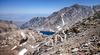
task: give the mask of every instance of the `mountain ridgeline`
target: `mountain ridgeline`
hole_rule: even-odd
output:
[[[88,6],[81,5],[77,4],[74,5],[69,7],[66,7],[58,11],[53,13],[49,16],[47,17],[35,17],[33,18],[29,21],[25,23],[20,27],[24,29],[27,28],[29,28],[37,30],[53,31],[58,31],[62,29],[62,27],[66,25],[66,28],[72,27],[71,26],[79,21],[81,21],[83,19],[87,18],[91,16],[93,16],[94,13],[100,10],[100,6],[98,5],[92,7]]]
[[[12,21],[8,21],[0,20],[0,55],[100,55],[100,5],[92,6],[94,7],[80,5],[76,4],[70,7],[66,7],[54,13],[47,17],[35,17],[30,20],[21,26],[22,29],[18,28]],[[55,32],[50,32],[53,31]]]

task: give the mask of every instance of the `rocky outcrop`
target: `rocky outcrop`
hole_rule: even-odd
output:
[[[31,51],[32,54],[32,50],[34,52],[33,50],[35,50],[33,49],[38,47],[39,46],[35,47],[34,48],[35,45],[40,45],[39,42],[42,42],[44,40],[42,36],[37,33],[39,32],[34,31],[34,32],[31,30],[16,30],[18,31],[6,32],[4,33],[0,33],[0,55],[4,55],[8,54],[12,55],[16,55],[21,54],[19,52],[25,48],[26,49],[28,50],[26,51]],[[9,53],[8,51],[9,49]],[[36,44],[36,43],[37,43],[38,44]]]
[[[5,32],[12,31],[17,29],[17,26],[15,24],[14,25],[12,21],[0,20],[0,33]]]

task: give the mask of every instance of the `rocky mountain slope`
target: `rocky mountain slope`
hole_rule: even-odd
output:
[[[92,8],[87,6],[79,5],[78,6],[77,4],[70,7],[65,7],[65,8],[60,10],[60,11],[55,12],[49,16],[45,18],[46,17],[36,17],[32,19],[28,22],[23,25],[22,27],[23,29],[17,29],[15,25],[12,22],[0,20],[0,31],[1,29],[0,38],[0,55],[100,55],[100,11],[99,6],[95,6]],[[43,35],[38,31],[40,30],[44,30],[56,31],[54,35],[48,36]],[[24,29],[25,28],[30,28],[28,29]]]
[[[0,20],[0,33],[5,32],[12,31],[17,29],[17,26],[11,21],[4,20]]]
[[[92,16],[88,18],[84,19],[83,20],[76,23],[70,28],[69,29],[65,28],[54,35],[55,36],[50,37],[48,44],[46,44],[39,49],[34,52],[33,55],[40,55],[38,54],[43,55],[100,55],[100,12],[98,12]]]
[[[81,20],[89,17],[93,15],[94,13],[94,12],[93,8],[92,8],[88,6],[81,5],[77,4],[74,5],[69,7],[66,7],[56,12],[55,12],[49,16],[47,17],[42,17],[44,18],[40,17],[36,18],[37,17],[34,18],[22,25],[22,28],[30,28],[30,27],[34,29],[34,28],[37,29],[35,28],[42,30],[54,31],[58,31],[59,30],[65,25],[67,25],[68,28],[72,25],[79,21],[81,21]]]
[[[21,28],[34,28],[32,29],[37,28],[44,24],[47,19],[46,17],[35,17],[33,18],[29,21],[22,25]]]
[[[6,54],[13,55],[100,55],[100,12],[95,13],[94,15],[87,18],[83,19],[80,21],[72,25],[69,29],[67,27],[61,28],[63,29],[53,35],[48,37],[46,36],[41,35],[38,31],[28,30],[27,29],[14,31],[10,32],[6,32],[0,33],[0,55],[8,55]]]

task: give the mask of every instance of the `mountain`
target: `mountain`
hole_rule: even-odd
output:
[[[68,25],[66,27],[68,28],[77,22],[82,20],[83,19],[87,18],[93,15],[94,13],[94,9],[89,6],[79,5],[80,4],[75,4],[75,5],[68,7],[66,7],[58,11],[53,13],[49,16],[47,17],[42,17],[44,18],[40,17],[36,17],[32,18],[32,19],[21,26],[21,28],[30,28],[34,29],[34,28],[38,30],[43,30],[52,31],[56,31],[60,30],[63,26]]]
[[[4,20],[0,20],[0,33],[5,32],[16,30],[17,30],[17,26],[11,21]]]
[[[0,37],[0,55],[100,55],[100,15],[99,6],[92,6],[94,7],[85,6],[76,4],[70,7],[66,7],[64,8],[59,11],[55,12],[49,16],[47,17],[35,17],[33,18],[29,21],[24,24],[21,28],[30,28],[28,29],[16,29],[16,26],[12,23],[14,22],[10,21],[0,20],[0,32],[1,30]],[[54,34],[50,36],[43,35],[37,30],[41,30],[46,31],[44,30],[57,31]],[[32,30],[33,29],[35,30]]]
[[[48,18],[51,20],[48,23],[47,22],[45,26],[47,25],[49,25],[50,28],[56,31],[56,30],[58,30],[64,26],[67,25],[67,28],[69,28],[71,25],[75,24],[76,22],[81,21],[82,19],[84,19],[93,15],[94,13],[93,9],[90,7],[89,6],[78,5],[78,4],[76,4],[70,7],[66,7],[60,10],[60,11],[56,12],[56,15],[54,15],[55,13],[51,14]],[[53,15],[54,15],[54,16]]]
[[[38,31],[29,30],[25,29],[23,30],[19,30],[8,32],[0,33],[0,54],[3,55],[100,55],[100,12],[96,12],[93,16],[83,19],[80,21],[72,25],[69,29],[66,27],[64,28],[60,31],[51,36],[45,36],[41,35]]]
[[[13,21],[13,22],[18,28],[22,27],[20,26],[25,23],[25,21]]]
[[[44,22],[48,19],[45,17],[35,17],[33,18],[29,21],[22,25],[21,28],[37,28],[44,24]]]
[[[100,5],[97,5],[93,6],[94,11],[96,12],[100,11]]]

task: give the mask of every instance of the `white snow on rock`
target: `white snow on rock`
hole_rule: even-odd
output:
[[[61,16],[63,25],[64,27],[65,23],[63,19],[64,14],[63,12]]]
[[[21,31],[21,36],[24,38],[26,38],[24,33],[22,32]]]
[[[18,55],[23,55],[27,52],[27,48],[26,50],[25,48],[21,50]]]
[[[71,51],[74,52],[75,52],[79,50],[78,48],[75,48]]]
[[[57,29],[59,30],[63,29],[59,26],[57,26]]]

